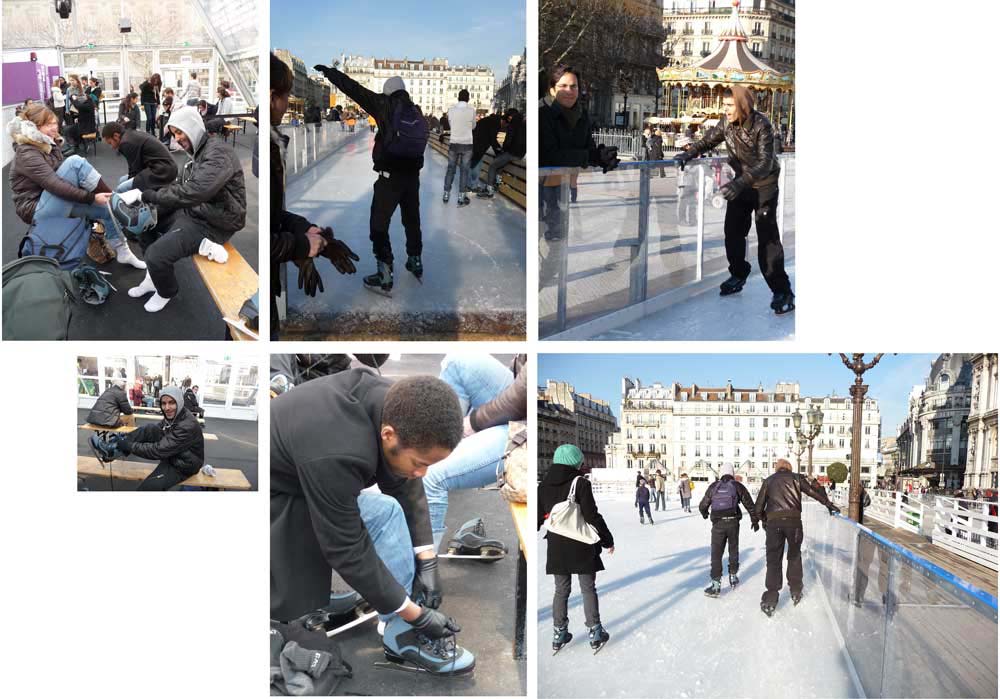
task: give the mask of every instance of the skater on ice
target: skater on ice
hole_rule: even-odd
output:
[[[691,495],[693,487],[686,473],[681,473],[681,477],[678,483],[678,492],[682,505],[682,510],[689,513],[691,512],[690,505]]]
[[[768,617],[772,616],[776,608],[782,583],[782,564],[787,543],[787,578],[793,604],[797,605],[801,600],[803,592],[803,573],[801,555],[801,546],[803,542],[802,513],[802,492],[826,506],[831,516],[840,512],[839,508],[830,502],[822,488],[814,489],[806,476],[793,472],[791,464],[787,459],[777,459],[775,473],[764,480],[758,493],[754,509],[757,519],[764,524],[766,535],[766,589],[761,598],[761,609]]]
[[[448,156],[448,164],[445,175],[442,201],[447,204],[450,198],[454,177],[457,171],[459,181],[459,193],[457,205],[461,207],[470,204],[468,192],[472,185],[469,175],[473,150],[473,132],[475,125],[475,111],[469,104],[470,94],[464,87],[458,94],[458,101],[448,111],[448,115],[441,118],[445,129],[450,128]]]
[[[712,524],[711,535],[711,563],[710,572],[711,584],[704,590],[707,596],[718,597],[721,592],[722,554],[728,543],[728,569],[730,586],[735,587],[738,583],[740,521],[742,517],[741,504],[751,518],[751,527],[754,532],[759,531],[759,522],[754,510],[754,502],[747,488],[735,478],[733,464],[727,463],[722,466],[720,480],[714,482],[707,488],[699,506],[699,511],[704,519],[711,517]]]
[[[648,517],[650,524],[654,523],[651,515],[649,502],[650,500],[650,492],[645,479],[641,479],[638,484],[636,491],[635,501],[635,505],[639,510],[640,524],[645,524],[645,518]]]
[[[666,479],[660,469],[657,469],[654,477],[655,493],[655,511],[666,511],[666,498],[665,493]]]
[[[596,584],[596,573],[605,569],[601,557],[602,548],[613,556],[615,543],[611,532],[597,508],[590,482],[579,473],[584,459],[582,451],[576,445],[564,444],[555,449],[553,463],[539,485],[537,507],[538,517],[537,528],[541,529],[555,506],[566,501],[572,491],[584,521],[596,530],[599,539],[597,543],[589,544],[549,531],[544,535],[547,541],[546,574],[555,576],[555,588],[553,603],[553,651],[557,652],[570,642],[573,636],[569,631],[568,602],[571,591],[573,574],[577,576],[582,595],[585,618],[591,647],[596,654],[610,638],[601,622]]]

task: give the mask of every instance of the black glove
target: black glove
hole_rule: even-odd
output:
[[[751,525],[752,531],[756,532],[760,529],[760,525],[759,521],[755,519],[756,520],[753,520]]]
[[[674,156],[674,161],[676,166],[682,171],[687,163],[694,158],[694,154],[689,151],[681,151]]]
[[[328,77],[328,73],[332,70],[331,68],[320,64],[314,65],[314,69],[318,71],[324,75]]]
[[[721,187],[721,192],[727,201],[734,201],[743,189],[744,185],[739,180],[731,180]]]
[[[602,172],[605,173],[618,167],[619,161],[617,157],[618,148],[614,147],[608,147],[601,143],[596,149],[590,152],[590,165],[602,167]]]
[[[831,517],[835,514],[840,514],[841,512],[840,508],[835,505],[831,503],[831,504],[828,505],[828,510]]]
[[[431,639],[441,638],[450,634],[460,632],[461,629],[454,619],[436,610],[422,607],[422,613],[412,622],[410,622],[412,626]]]
[[[422,605],[436,610],[442,602],[442,594],[438,571],[438,561],[436,557],[428,559],[416,558],[416,566],[414,584],[415,597],[419,595],[423,596]]]
[[[313,258],[293,261],[299,270],[298,279],[298,289],[304,289],[306,294],[311,297],[315,297],[317,292],[317,287],[320,292],[324,291],[322,280],[314,264]]]
[[[131,454],[131,450],[129,444],[128,435],[121,433],[113,433],[111,436],[115,441],[117,449],[124,455],[127,456]]]
[[[327,244],[319,255],[330,260],[336,270],[342,274],[353,274],[357,271],[353,262],[361,259],[341,240],[335,239],[331,228],[326,226],[321,233]]]
[[[706,513],[702,513],[703,519],[706,519],[706,521],[709,517],[710,516]]]

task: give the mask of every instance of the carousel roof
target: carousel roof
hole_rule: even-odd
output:
[[[756,57],[747,47],[748,37],[742,26],[739,14],[740,0],[733,0],[733,7],[729,25],[719,37],[719,43],[712,53],[700,61],[690,66],[679,68],[669,67],[658,70],[660,80],[666,82],[699,82],[711,84],[731,84],[738,83],[779,87],[784,86],[791,87],[793,83],[793,74],[778,72]]]

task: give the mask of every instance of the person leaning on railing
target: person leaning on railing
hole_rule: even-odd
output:
[[[549,94],[543,98],[539,113],[539,167],[601,167],[604,174],[618,167],[617,148],[596,144],[591,134],[591,123],[588,115],[579,102],[582,81],[576,69],[566,65],[557,65],[549,73]],[[561,213],[559,207],[559,192],[563,175],[554,175],[543,178],[541,185],[541,215],[546,225],[545,240],[557,240],[561,238]]]

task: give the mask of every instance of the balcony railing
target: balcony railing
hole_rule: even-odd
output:
[[[683,35],[693,35],[694,33],[694,29],[692,28],[684,28],[682,32]]]

